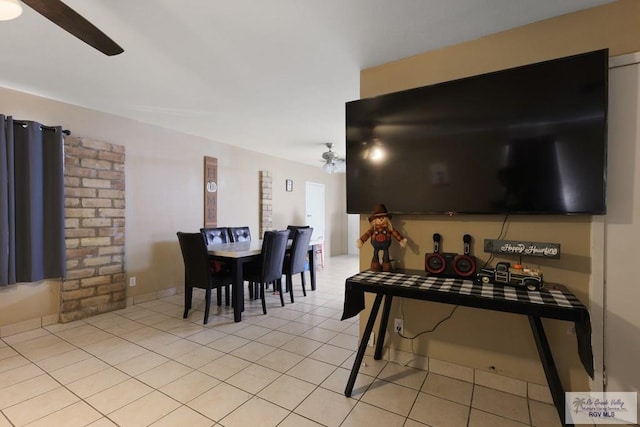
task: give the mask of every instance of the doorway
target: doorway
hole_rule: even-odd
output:
[[[322,242],[325,240],[325,185],[311,182],[306,182],[305,201],[306,225],[313,228],[312,240]]]
[[[360,236],[360,214],[348,214],[348,231],[347,254],[350,255],[359,255],[359,250],[356,243]]]

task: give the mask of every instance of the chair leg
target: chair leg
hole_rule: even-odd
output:
[[[262,283],[260,285],[260,296],[262,304],[263,312],[263,314],[267,315],[265,296],[265,285],[266,284]]]
[[[294,303],[294,295],[292,281],[292,276],[291,274],[287,274],[286,277],[286,286],[289,291],[290,295],[290,299],[291,303]]]
[[[306,286],[305,275],[303,271],[301,274],[301,279],[303,294],[306,298]]]
[[[221,306],[222,304],[222,286],[218,286],[217,289],[217,306]]]
[[[279,294],[281,302],[281,306],[285,307],[284,298],[284,293],[282,287],[282,279],[280,278],[279,280],[278,278],[274,284],[274,289],[276,286],[279,290]]]
[[[187,318],[188,317],[188,313],[191,307],[192,299],[192,294],[193,288],[189,286],[185,286],[185,307],[184,311],[183,318]]]
[[[254,283],[252,282],[248,282],[248,285],[249,299],[254,299]]]
[[[211,299],[211,290],[209,287],[205,292],[205,309],[204,320],[204,324],[207,324],[209,315]]]
[[[227,285],[225,287],[225,305],[228,306],[230,305],[230,287],[231,286]]]

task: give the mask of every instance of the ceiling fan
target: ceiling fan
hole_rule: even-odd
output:
[[[323,166],[323,170],[327,173],[344,173],[346,170],[346,164],[345,160],[340,158],[333,150],[334,144],[332,143],[327,143],[325,144],[329,149],[321,155],[325,163]]]
[[[71,34],[108,56],[118,55],[124,51],[120,46],[100,30],[79,14],[60,0],[22,0],[22,2],[34,10]],[[18,0],[0,0],[0,6],[4,7],[4,3],[10,7],[19,9],[17,16],[22,12]]]

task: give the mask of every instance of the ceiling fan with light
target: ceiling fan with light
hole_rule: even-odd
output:
[[[100,30],[83,17],[60,0],[22,0],[22,2],[34,10],[71,34],[108,56],[117,55],[125,51],[120,46]],[[19,0],[0,0],[0,20],[7,20],[17,18],[22,12],[22,7]]]
[[[338,154],[333,151],[332,150],[335,144],[331,143],[324,144],[328,147],[328,151],[327,151],[322,154],[322,158],[325,163],[323,166],[323,170],[327,173],[344,173],[346,170],[346,163],[344,159],[339,158]]]

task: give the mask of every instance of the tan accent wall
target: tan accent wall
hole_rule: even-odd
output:
[[[598,49],[609,48],[611,57],[640,50],[640,0],[621,0],[606,5],[543,21],[361,71],[361,94],[363,98]],[[392,347],[540,384],[546,383],[526,317],[462,307],[435,332],[415,339],[412,344],[391,334],[389,342]],[[602,269],[602,259],[591,257],[591,234],[592,218],[587,216],[511,216],[507,222],[505,239],[561,243],[562,247],[561,260],[531,261],[543,270],[546,280],[567,285],[586,305],[590,301],[589,288],[592,271]],[[424,254],[433,250],[432,236],[435,231],[445,236],[442,251],[462,253],[462,237],[465,232],[474,236],[472,253],[485,261],[489,255],[483,253],[483,238],[498,238],[502,227],[503,216],[398,216],[393,218],[394,226],[410,240],[406,250],[393,246],[394,256],[402,267],[424,270]],[[570,333],[571,323],[545,319],[548,336],[562,382],[567,390],[589,390],[588,378],[577,356],[575,335]],[[405,335],[412,335],[428,329],[451,312],[452,306],[434,303],[404,300],[394,302],[391,317],[404,316]],[[360,264],[362,269],[368,268],[371,257],[371,246],[366,244],[361,251]],[[361,216],[361,231],[367,227],[366,216]]]
[[[361,94],[363,98],[484,73],[598,49],[609,48],[611,57],[640,50],[640,2],[636,0],[619,0],[612,3],[505,31],[460,44],[428,52],[361,71]]]

